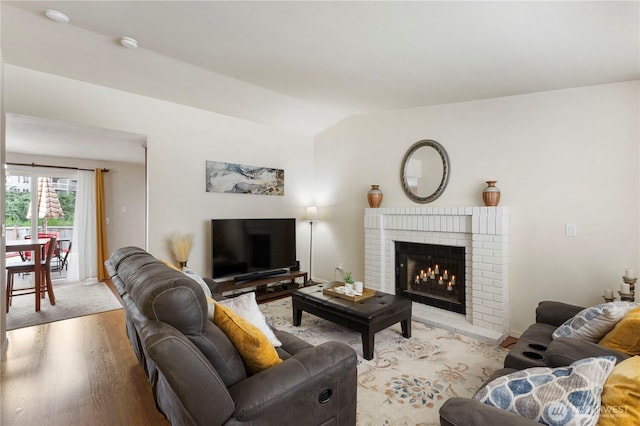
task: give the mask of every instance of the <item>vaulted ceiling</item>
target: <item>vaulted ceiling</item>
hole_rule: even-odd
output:
[[[499,2],[417,1],[296,1],[292,2],[198,1],[2,1],[2,49],[6,63],[16,65],[282,127],[312,135],[352,114],[473,100],[640,79],[640,3],[636,1]],[[45,19],[44,9],[56,9],[71,17],[67,25]],[[127,49],[118,44],[121,35],[138,39],[139,49]]]

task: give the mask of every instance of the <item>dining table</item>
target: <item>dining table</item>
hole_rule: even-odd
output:
[[[44,248],[50,240],[49,238],[42,238],[35,240],[28,239],[22,240],[6,240],[6,252],[22,252],[33,251],[34,269],[35,309],[36,312],[40,311],[41,303],[42,284],[41,279],[41,271]],[[51,304],[55,304],[55,300],[51,300]]]

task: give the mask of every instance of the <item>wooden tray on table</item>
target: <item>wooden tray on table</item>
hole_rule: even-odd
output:
[[[323,288],[323,294],[329,295],[337,297],[354,302],[356,302],[372,297],[376,295],[376,291],[371,289],[363,288],[363,292],[362,295],[358,295],[350,296],[339,292],[334,289],[337,287],[344,285],[344,283],[336,283],[336,285],[331,287]]]

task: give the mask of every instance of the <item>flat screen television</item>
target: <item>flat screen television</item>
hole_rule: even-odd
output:
[[[248,280],[286,272],[288,268],[296,265],[296,220],[292,218],[281,218],[277,219],[211,219],[212,245],[212,278],[231,277],[237,281]]]

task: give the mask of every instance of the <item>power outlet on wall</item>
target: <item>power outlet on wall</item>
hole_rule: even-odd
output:
[[[336,267],[334,271],[334,281],[341,281],[344,274],[343,263],[339,262]]]

